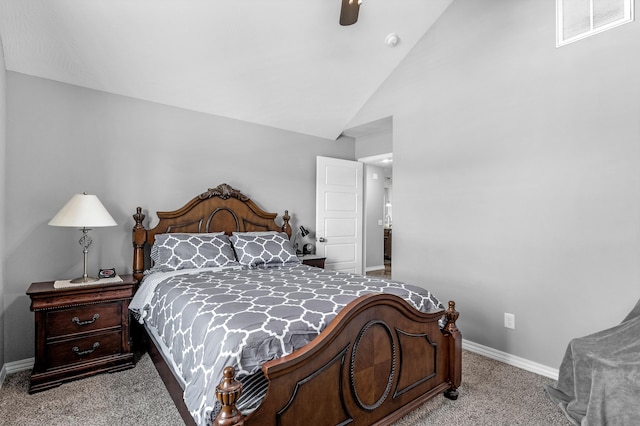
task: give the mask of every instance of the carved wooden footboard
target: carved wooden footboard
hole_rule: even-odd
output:
[[[458,397],[457,389],[461,381],[461,335],[456,326],[457,314],[454,302],[449,302],[448,311],[428,314],[419,312],[399,297],[388,294],[369,294],[354,300],[335,317],[323,332],[310,343],[286,357],[265,363],[262,368],[270,384],[265,398],[259,408],[245,417],[234,407],[240,393],[240,384],[234,378],[233,368],[228,367],[215,395],[224,406],[214,424],[221,426],[248,424],[252,426],[267,425],[346,425],[389,424],[441,392],[453,399]],[[276,213],[266,213],[245,195],[225,183],[198,195],[178,210],[157,213],[159,222],[153,229],[146,229],[143,224],[145,216],[139,206],[134,216],[133,239],[133,271],[136,279],[142,279],[144,270],[150,267],[144,248],[154,242],[156,234],[175,232],[197,233],[223,231],[229,234],[238,231],[279,231],[291,235],[290,218],[286,210],[281,224],[275,223]],[[194,424],[182,398],[182,388],[151,338],[149,350],[157,368],[186,424]],[[438,321],[445,315],[446,325],[442,329]]]
[[[443,312],[427,314],[416,311],[400,298],[387,294],[371,294],[359,298],[348,305],[314,341],[288,356],[267,363],[262,367],[270,384],[265,399],[255,412],[245,417],[234,407],[242,388],[233,376],[233,368],[229,367],[225,370],[225,376],[216,390],[217,396],[223,407],[214,424],[219,426],[240,425],[299,425],[301,420],[310,425],[360,425],[389,424],[441,392],[451,399],[457,399],[457,389],[461,381],[461,334],[455,325],[458,315],[453,301],[444,313],[447,323],[443,330],[438,324]]]

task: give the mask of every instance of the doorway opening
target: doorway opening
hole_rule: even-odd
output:
[[[365,242],[364,246],[365,272],[368,275],[391,279],[392,269],[393,203],[393,153],[386,154],[358,159],[364,163],[364,236]]]
[[[343,135],[354,139],[356,159],[364,164],[364,227],[363,268],[366,275],[371,275],[391,278],[392,268],[393,199],[393,136],[392,117],[387,117],[343,131]]]

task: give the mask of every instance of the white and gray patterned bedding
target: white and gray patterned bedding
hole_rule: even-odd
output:
[[[197,424],[204,425],[211,422],[211,413],[216,411],[215,388],[222,376],[222,369],[229,364],[235,366],[239,377],[256,373],[264,362],[286,355],[303,346],[319,334],[344,306],[359,296],[375,292],[391,293],[402,297],[418,310],[426,312],[445,308],[429,291],[420,287],[358,275],[337,272],[296,264],[265,268],[220,268],[212,270],[197,270],[175,271],[159,281],[153,274],[144,280],[131,306],[143,313],[147,325],[157,329],[157,333],[170,349],[172,358],[185,385],[184,400]],[[150,283],[155,289],[144,288]]]

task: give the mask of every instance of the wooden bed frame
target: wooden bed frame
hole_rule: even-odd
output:
[[[298,425],[301,421],[310,425],[379,425],[392,423],[440,393],[451,399],[457,399],[461,377],[461,334],[455,325],[459,314],[451,300],[446,311],[428,314],[417,311],[401,298],[387,294],[369,294],[355,300],[342,310],[320,335],[307,345],[285,357],[267,362],[262,367],[269,384],[267,393],[260,407],[250,415],[244,416],[234,406],[241,393],[241,384],[235,380],[233,367],[227,367],[215,394],[223,406],[214,423],[219,426],[242,425]],[[227,184],[222,184],[199,195],[178,210],[158,213],[159,223],[148,231],[143,224],[145,216],[138,206],[133,229],[133,272],[136,279],[141,280],[146,266],[145,245],[154,243],[156,233],[187,232],[192,233],[276,230],[291,234],[288,211],[284,213],[282,226],[275,222],[276,214],[265,212],[247,197]],[[186,424],[195,424],[182,399],[182,390],[157,348],[150,343],[149,351],[159,372]],[[444,314],[446,326],[440,329],[439,322]]]

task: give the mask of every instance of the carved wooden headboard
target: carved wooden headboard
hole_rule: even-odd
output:
[[[137,207],[137,212],[133,216],[135,223],[133,230],[133,275],[138,280],[142,279],[145,268],[145,244],[153,245],[156,233],[203,233],[223,231],[229,235],[233,232],[260,231],[279,231],[284,232],[291,238],[290,217],[287,210],[283,213],[283,225],[279,225],[274,221],[278,214],[265,212],[250,199],[239,191],[224,183],[215,188],[211,188],[199,195],[177,210],[165,212],[156,212],[160,222],[152,229],[147,230],[142,223],[145,218],[141,207]]]

